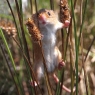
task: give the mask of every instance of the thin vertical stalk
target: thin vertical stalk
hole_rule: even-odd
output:
[[[83,33],[81,31],[81,37],[80,35],[81,40],[80,38],[81,43],[81,47],[82,59],[82,67],[84,72],[84,76],[85,78],[84,77],[85,81],[86,91],[86,93],[88,95],[88,85],[87,87],[88,83],[87,85],[87,79],[85,67],[83,54]],[[81,22],[80,22],[82,26],[82,11],[83,0],[81,0],[80,5],[80,20]]]
[[[17,91],[17,94],[20,95],[20,92],[16,82],[13,74],[11,69],[9,65],[8,58],[7,60],[6,55],[4,49],[3,49],[1,41],[0,40],[0,45],[2,52],[2,53],[4,57],[8,67],[13,80]]]
[[[38,12],[37,1],[35,0],[35,4],[36,14]]]
[[[61,95],[62,92],[63,81],[64,81],[64,68],[62,68],[62,70],[60,72],[57,73],[59,74],[59,83],[57,85],[56,95]],[[62,41],[62,57],[64,59],[64,32],[63,32],[63,29],[61,29],[61,41]],[[50,4],[51,4],[51,10],[53,6],[52,6],[52,4],[55,4],[53,3],[53,0],[50,0]],[[60,14],[61,14],[61,6],[60,6]],[[61,0],[60,0],[60,5],[61,5]],[[61,86],[60,86],[60,82],[61,82]],[[60,16],[60,15],[59,15]],[[59,17],[60,18],[60,17]]]
[[[87,53],[85,57],[84,62],[86,62],[87,57],[90,51],[93,44],[95,40],[95,35],[88,49]]]
[[[9,0],[6,0],[10,10],[13,17],[14,22],[16,27],[18,36],[20,43],[21,45],[21,42],[20,35],[18,31],[18,27],[16,21],[13,11],[10,4]]]
[[[83,63],[82,67],[84,71],[85,82],[86,90],[86,94],[89,95],[90,95],[89,88],[89,81],[88,83],[86,72],[84,64]],[[95,40],[95,35],[89,47],[85,57],[84,62],[85,63],[90,50],[91,50],[91,48]],[[82,73],[82,68],[81,71]]]
[[[26,54],[29,61],[30,61],[30,56],[29,55],[28,48],[25,36],[23,23],[23,19],[22,6],[22,2],[20,0],[20,8],[17,1],[18,0],[15,0],[16,7],[19,20],[21,30],[23,31],[21,31],[22,35],[22,40],[24,45],[23,50],[24,48],[25,54]],[[31,80],[30,76],[31,76],[33,75],[30,75],[30,69],[29,71],[28,66],[29,65],[25,64],[27,69],[28,75],[29,73],[29,77]],[[25,61],[26,61],[26,60],[25,59]],[[32,77],[32,78],[33,78],[34,77]]]
[[[22,1],[20,0],[18,5],[18,1],[16,0],[15,1],[16,7],[19,20],[21,30],[22,36],[23,49],[22,47],[23,51],[24,50],[26,55],[27,55],[28,60],[30,61],[30,58],[28,49],[27,42],[25,37],[24,28],[23,22],[23,18],[22,5]],[[32,76],[33,79],[33,77],[31,73],[30,75],[30,70],[28,66],[30,66],[26,64],[26,60],[25,59],[25,64],[27,69],[27,73],[29,76],[30,81]],[[32,88],[32,92],[33,94],[33,90]],[[36,91],[35,90],[35,92],[36,92]]]
[[[64,36],[65,38],[63,29],[61,29],[61,33],[62,45],[62,57],[65,61],[64,50],[64,38],[65,40]],[[61,86],[59,90],[59,95],[63,94],[62,93],[62,89],[64,78],[64,68],[62,68],[61,74],[59,75],[61,75],[60,79],[61,83]],[[60,15],[61,13],[61,5],[60,7]],[[61,0],[60,1],[60,6],[61,4]],[[59,81],[59,83],[60,83],[60,82]]]
[[[74,8],[73,1],[71,0],[71,4],[72,14],[74,26],[74,33],[75,41],[75,45],[76,57],[75,63],[76,71],[76,95],[78,95],[78,54],[79,52],[77,48],[78,48],[78,42],[77,44],[78,39],[77,41],[76,27],[75,19]]]
[[[16,7],[17,11],[20,24],[20,27],[22,31],[20,32],[22,32],[22,36],[24,44],[24,49],[29,61],[30,61],[30,59],[28,49],[26,40],[24,32],[23,21],[23,19],[22,19],[19,7],[17,0],[15,0]]]
[[[30,0],[30,4],[31,10],[31,14],[33,14],[33,7],[32,0]]]
[[[70,65],[71,77],[71,95],[73,95],[74,91],[73,93],[74,83],[74,79],[73,66],[74,61],[73,56],[73,51],[71,47],[70,48]],[[71,42],[69,43],[71,44]],[[71,46],[73,45],[69,45]]]
[[[30,0],[31,13],[32,15],[33,13],[33,4],[32,0]],[[36,95],[37,95],[36,89],[35,85],[34,87],[34,90]],[[34,49],[33,51],[33,64],[34,62]],[[32,79],[35,80],[35,77],[34,79],[33,74],[30,75],[32,75]],[[38,84],[39,91],[40,90],[41,90],[39,86]],[[34,85],[34,81],[33,84]],[[28,61],[28,63],[29,63],[29,62]],[[30,63],[30,65],[31,65],[31,64]],[[30,67],[30,69],[31,69],[31,68]],[[42,93],[42,92],[41,91],[41,93]]]
[[[62,68],[61,77],[60,79],[61,83],[60,91],[59,95],[63,94],[62,93],[62,89],[64,78],[64,68]],[[59,83],[60,83],[60,82],[59,81]]]
[[[70,67],[71,77],[71,95],[73,95],[73,91],[74,83],[74,76],[75,78],[74,73],[73,71],[75,67],[74,64],[74,58],[75,60],[74,55],[74,45],[72,37],[73,33],[72,32],[72,12],[71,14],[71,18],[69,27],[66,40],[67,42],[66,42],[65,55],[65,59],[66,57],[67,48],[68,44],[68,39],[69,41],[70,48],[70,65],[71,69]],[[76,5],[77,0],[74,0],[74,10]],[[70,37],[70,41],[69,39],[69,35]]]
[[[71,18],[69,27],[66,40],[66,45],[65,56],[66,59],[66,56],[68,44],[69,36],[71,32],[70,29],[71,31],[72,23],[72,12],[71,14]],[[74,3],[74,10],[76,5],[77,0],[75,0]]]
[[[70,65],[71,69],[71,74],[72,72],[71,77],[71,95],[73,95],[73,91],[74,83],[74,78],[73,69],[73,65],[72,64],[74,63],[73,58],[74,60],[73,55],[73,49],[74,51],[73,45],[74,47],[72,40],[72,17],[71,15],[70,26],[69,27],[67,36],[66,41],[66,46],[64,54],[64,61],[66,59],[66,55],[68,43],[69,36],[70,34],[70,42],[71,44],[69,45],[73,47],[70,47],[70,63],[71,67]],[[77,1],[78,0],[75,0],[74,3],[74,9]],[[62,93],[62,89],[60,94],[61,95]],[[64,44],[63,47],[62,49],[64,49]],[[63,40],[62,39],[62,41],[63,41]],[[63,74],[62,73],[62,75],[63,75]]]
[[[80,43],[81,33],[82,31],[85,18],[86,11],[87,5],[88,0],[85,0],[84,10],[82,18],[82,21],[80,29],[80,33],[78,43],[78,47]]]
[[[75,74],[74,76],[75,63],[74,65],[75,61],[74,58],[75,60],[75,56],[74,47],[73,38],[72,25],[72,17],[71,19],[71,23],[69,28],[70,36],[69,43],[70,47],[69,52],[70,50],[70,65],[71,79],[71,95],[73,95],[74,81]]]
[[[84,62],[86,62],[86,60],[90,50],[91,50],[92,44],[93,46],[95,39],[95,35],[89,47],[85,57]],[[95,9],[95,3],[94,5],[94,9]],[[94,10],[94,15],[95,15],[95,11]],[[87,4],[87,1],[86,2]]]
[[[50,0],[50,7],[53,11],[54,9],[54,0]]]
[[[19,9],[22,21],[23,24],[23,15],[22,4],[22,0],[19,0]]]
[[[64,33],[63,29],[61,29],[61,33],[62,43],[62,57],[64,60]]]
[[[43,95],[43,94],[39,85],[35,76],[35,74],[32,68],[31,62],[29,61],[22,48],[18,41],[13,37],[12,36],[13,39],[16,43],[20,49],[23,55],[27,62],[29,66],[31,71],[30,71],[33,78],[33,81],[34,79],[37,83],[39,89],[41,93],[41,95]]]
[[[37,1],[35,0],[35,8],[37,16],[37,24],[39,28],[38,16],[38,12]]]
[[[61,75],[59,84],[61,81],[61,83],[60,92],[59,90],[60,94],[59,95],[63,94],[62,93],[62,89],[64,78],[64,69],[63,67],[61,72],[60,76]],[[61,30],[62,38],[62,57],[64,60],[64,36],[63,29]]]
[[[22,87],[18,77],[17,76],[15,64],[10,50],[8,46],[7,42],[3,33],[1,29],[0,30],[0,34],[2,38],[2,40],[3,40],[5,45],[8,52],[8,54],[12,63],[14,71],[15,77],[15,79],[16,83],[20,86],[18,86],[20,90],[22,95],[24,95]]]
[[[81,17],[82,18],[82,21],[81,21],[81,26],[80,26],[80,34],[79,34],[79,39],[78,39],[78,50],[79,50],[80,39],[82,34],[82,28],[83,28],[84,19],[85,19],[86,8],[87,8],[87,0],[85,0],[84,12],[83,12],[83,16]],[[85,77],[86,94],[89,95],[89,92],[88,91],[89,89],[88,89],[88,86],[89,85],[87,80],[87,75],[86,74],[85,66],[84,63],[82,63],[82,67],[84,71],[84,77]],[[83,59],[83,60],[85,60]],[[82,10],[82,9],[81,9]],[[84,62],[84,61],[83,61]]]

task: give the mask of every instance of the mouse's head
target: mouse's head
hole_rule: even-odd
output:
[[[50,27],[49,28],[51,27],[55,29],[55,30],[59,29],[63,27],[63,25],[58,19],[56,15],[53,10],[41,9],[38,13],[38,15],[39,25],[43,27],[48,27],[46,28]]]
[[[34,20],[35,23],[38,24],[36,23],[39,22],[39,27],[42,28],[43,27],[44,28],[48,28],[56,30],[55,31],[62,28],[70,26],[69,25],[68,21],[67,20],[64,24],[59,21],[57,16],[54,12],[53,10],[42,9],[38,11],[38,14],[33,14],[32,16]],[[38,20],[38,21],[37,21],[37,20]]]

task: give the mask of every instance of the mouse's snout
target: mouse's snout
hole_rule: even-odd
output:
[[[38,18],[40,23],[45,24],[46,24],[46,16],[43,14],[39,14]]]

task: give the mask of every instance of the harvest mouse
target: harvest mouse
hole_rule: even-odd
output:
[[[38,11],[38,16],[36,12],[36,14],[33,14],[32,18],[37,25],[37,21],[38,19],[38,23],[39,29],[40,31],[43,36],[42,40],[42,44],[43,52],[46,63],[47,70],[48,74],[52,75],[57,83],[60,81],[58,79],[54,72],[58,67],[59,69],[66,64],[62,61],[62,57],[61,53],[56,45],[56,34],[57,30],[62,28],[67,27],[69,26],[70,22],[66,21],[64,24],[59,21],[56,15],[53,10],[42,9]],[[34,63],[33,68],[35,73],[35,77],[36,77],[39,84],[40,84],[41,79],[44,77],[44,72],[43,57],[42,59],[40,47],[36,42],[33,42],[34,58]],[[63,89],[66,89],[69,93],[70,91],[70,90],[64,86],[63,85]],[[35,87],[37,85],[36,81],[35,83]]]

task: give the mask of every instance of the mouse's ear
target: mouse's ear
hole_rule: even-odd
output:
[[[38,15],[39,14],[43,12],[46,12],[46,9],[41,9],[38,11]]]

